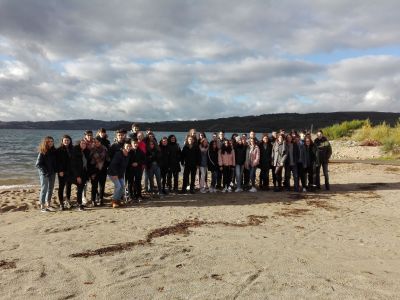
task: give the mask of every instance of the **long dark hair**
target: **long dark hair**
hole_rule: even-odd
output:
[[[64,138],[69,139],[70,142],[68,148],[69,150],[73,148],[72,139],[69,135],[63,135],[61,139],[59,148],[60,148],[64,147],[63,142],[63,140]]]
[[[230,154],[232,151],[232,147],[230,142],[228,140],[228,144],[226,147],[225,142],[222,144],[221,149],[221,154],[225,154],[226,153]]]

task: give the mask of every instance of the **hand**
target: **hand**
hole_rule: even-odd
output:
[[[118,178],[118,176],[111,176],[111,177],[113,180],[117,180]]]
[[[133,167],[137,167],[138,165],[137,161],[136,163],[135,161],[132,165]]]
[[[59,176],[62,177],[64,176],[64,172],[59,172]]]
[[[94,180],[96,176],[94,173],[91,177],[92,180]]]
[[[82,181],[81,177],[77,177],[77,183],[80,184],[82,183]]]
[[[223,169],[222,165],[220,168],[221,172]]]

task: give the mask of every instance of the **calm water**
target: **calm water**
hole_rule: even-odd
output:
[[[72,138],[74,142],[83,137],[83,130],[32,130],[10,129],[0,129],[0,189],[8,188],[13,186],[30,185],[38,185],[38,175],[35,166],[37,155],[37,148],[43,137],[49,135],[55,139],[55,146],[58,147],[60,143],[60,138],[65,134],[69,134]],[[182,147],[186,132],[174,132],[180,144]],[[172,132],[154,132],[158,141],[164,136],[168,136]],[[210,140],[212,133],[205,133]],[[227,138],[231,136],[231,133],[226,133]],[[108,138],[112,141],[112,137]]]

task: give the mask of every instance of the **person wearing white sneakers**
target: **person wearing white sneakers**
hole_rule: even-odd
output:
[[[219,149],[218,163],[223,174],[223,188],[222,192],[231,192],[232,190],[230,186],[231,180],[232,169],[234,168],[235,164],[235,153],[229,140],[225,140],[220,150]]]
[[[218,156],[219,152],[217,142],[216,140],[212,140],[208,148],[207,155],[208,153],[208,159],[207,166],[208,164],[208,169],[211,173],[211,184],[209,190],[210,193],[214,193],[217,191],[216,186],[218,173],[219,169],[218,160]]]
[[[209,147],[208,142],[206,138],[203,138],[200,142],[200,153],[201,157],[200,162],[200,174],[201,172],[200,181],[200,191],[201,193],[205,193],[207,192],[206,187],[206,180],[207,176],[206,175],[208,167],[208,149]]]
[[[257,190],[255,187],[256,169],[259,163],[260,159],[260,154],[259,147],[257,146],[255,138],[250,138],[249,141],[249,145],[246,152],[246,157],[245,168],[249,169],[250,173],[250,179],[252,187],[249,191],[250,192],[257,192]]]
[[[236,188],[235,192],[241,192],[243,191],[242,187],[243,183],[243,174],[244,166],[246,159],[246,153],[247,147],[248,146],[243,143],[243,138],[237,136],[236,140],[236,144],[234,148],[235,154],[235,171],[237,188]]]

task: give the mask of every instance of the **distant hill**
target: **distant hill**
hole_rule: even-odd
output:
[[[310,129],[311,125],[315,129],[328,126],[348,120],[369,118],[374,125],[384,121],[389,124],[393,125],[400,119],[400,113],[378,112],[333,112],[331,113],[317,113],[299,114],[295,113],[267,114],[256,116],[232,117],[193,121],[175,121],[153,122],[139,122],[141,129],[150,128],[155,131],[164,131],[185,132],[192,128],[201,131],[211,132],[220,130],[224,130],[228,132],[247,132],[252,129],[258,132],[268,132],[282,128],[287,130],[294,129]],[[133,121],[105,121],[89,119],[81,119],[77,120],[65,120],[41,122],[0,122],[0,129],[48,129],[75,130],[95,129],[103,127],[109,130],[115,130],[121,128],[130,129]]]

